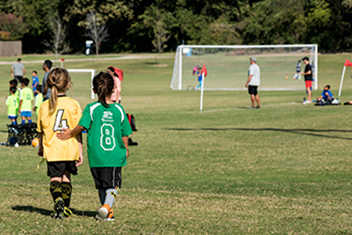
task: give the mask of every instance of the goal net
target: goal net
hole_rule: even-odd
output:
[[[95,95],[93,91],[92,90],[92,81],[96,73],[96,70],[92,69],[67,69],[70,75],[73,86],[73,90],[71,96],[75,98],[88,98],[95,99]]]
[[[204,85],[204,90],[246,90],[245,86],[248,76],[248,69],[250,65],[249,57],[257,57],[257,63],[261,70],[261,81],[260,90],[305,90],[304,75],[301,79],[293,79],[298,61],[305,57],[311,58],[309,61],[312,66],[313,76],[314,80],[313,85],[313,89],[317,89],[318,85],[318,71],[317,44],[307,44],[305,45],[263,45],[241,46],[204,46],[182,45],[177,47],[171,84],[170,86],[172,90],[187,90],[194,89],[198,84],[198,80],[196,75],[192,75],[193,68],[205,64],[208,72]],[[301,71],[304,71],[305,65],[301,60]]]

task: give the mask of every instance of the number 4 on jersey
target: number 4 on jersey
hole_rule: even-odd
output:
[[[66,129],[70,128],[67,125],[67,121],[66,119],[62,119],[64,111],[64,109],[61,109],[57,111],[57,112],[54,128],[54,132],[58,131],[62,131],[65,128]]]

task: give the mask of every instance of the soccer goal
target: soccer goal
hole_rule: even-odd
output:
[[[293,78],[296,72],[296,68],[298,61],[304,57],[308,57],[312,66],[314,82],[313,89],[318,89],[318,48],[316,44],[305,44],[303,45],[262,45],[240,46],[216,46],[206,45],[202,46],[188,45],[182,45],[177,47],[171,84],[170,86],[172,90],[188,90],[193,89],[198,85],[197,76],[192,74],[193,68],[205,64],[207,68],[208,74],[207,78],[205,79],[204,90],[245,90],[245,83],[248,77],[248,69],[250,65],[249,57],[257,57],[257,63],[261,70],[261,81],[260,90],[305,90],[304,77],[300,80]],[[304,71],[305,65],[301,60],[301,71]]]
[[[73,85],[73,97],[79,97],[83,98],[91,96],[91,100],[95,98],[95,94],[92,90],[92,81],[96,73],[96,70],[92,69],[67,69],[67,70],[70,74]]]

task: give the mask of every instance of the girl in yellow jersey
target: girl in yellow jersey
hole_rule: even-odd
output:
[[[54,202],[54,211],[52,215],[53,218],[61,219],[72,214],[69,208],[72,189],[70,178],[71,174],[76,175],[78,166],[83,163],[81,134],[78,134],[76,137],[64,142],[59,140],[56,136],[56,132],[60,132],[65,128],[76,127],[81,117],[82,112],[79,103],[75,100],[64,95],[71,85],[71,79],[66,69],[56,68],[49,73],[47,80],[47,84],[51,91],[50,98],[42,103],[39,109],[38,116],[38,125],[37,130],[39,134],[39,146],[38,155],[42,156],[46,159],[48,169],[47,174],[50,178],[50,189]]]

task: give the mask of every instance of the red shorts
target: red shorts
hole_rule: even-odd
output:
[[[306,88],[311,88],[312,86],[312,81],[311,80],[307,80],[306,82],[305,80]]]

